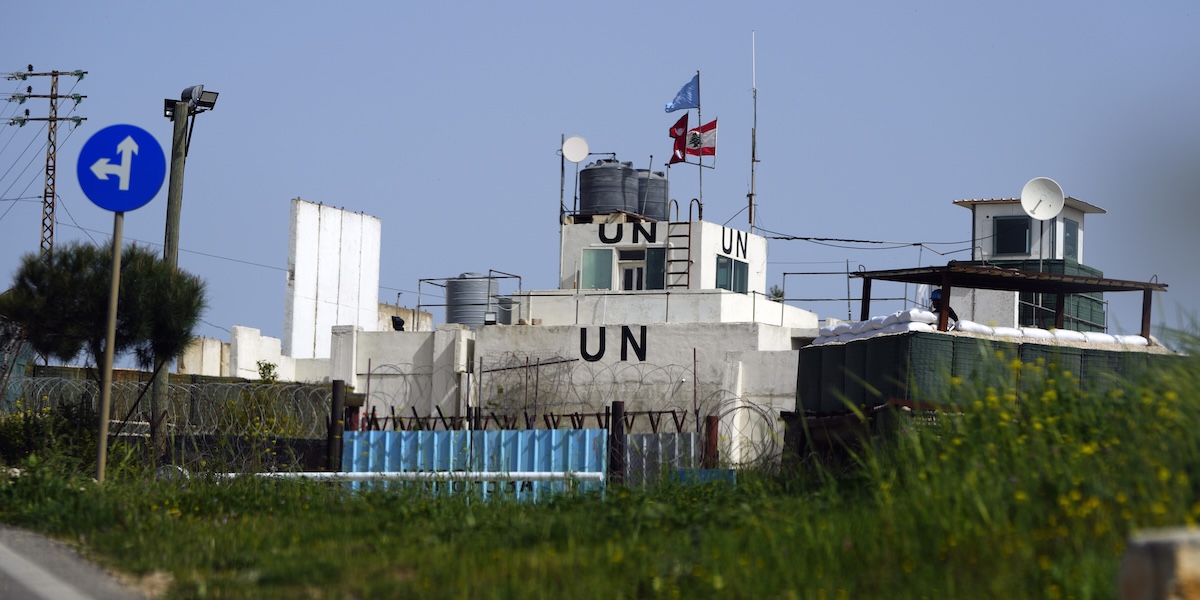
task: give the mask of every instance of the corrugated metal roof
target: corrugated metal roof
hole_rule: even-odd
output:
[[[1095,292],[1143,291],[1143,303],[1141,335],[1149,339],[1150,327],[1151,291],[1166,292],[1166,283],[1142,282],[1078,275],[1072,275],[1002,268],[995,266],[963,265],[952,262],[944,267],[930,267],[877,271],[860,271],[849,275],[864,280],[862,299],[862,320],[869,319],[871,280],[878,279],[888,281],[922,284],[943,289],[948,297],[950,289],[957,287],[1052,294],[1057,295],[1055,314],[1056,327],[1063,328],[1066,295]],[[946,313],[939,313],[938,330],[946,331]]]
[[[992,266],[964,265],[952,263],[943,267],[927,267],[893,270],[852,272],[849,276],[854,277],[930,285],[939,288],[947,276],[951,287],[1029,292],[1074,294],[1094,292],[1141,291],[1167,291],[1166,283],[1143,282],[1097,277],[1017,270]]]
[[[970,208],[975,205],[1020,203],[1020,198],[1003,198],[1001,199],[969,199],[957,200],[953,202],[956,205],[962,206],[966,208]],[[1078,199],[1069,196],[1064,199],[1066,205],[1085,213],[1098,214],[1104,214],[1108,211],[1104,209]]]

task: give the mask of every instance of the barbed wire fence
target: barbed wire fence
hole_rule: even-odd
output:
[[[169,384],[163,424],[168,447],[150,451],[167,461],[192,467],[217,466],[233,470],[283,470],[320,466],[324,439],[327,435],[331,389],[327,386],[298,384],[230,383]],[[95,417],[98,413],[100,386],[96,380],[49,377],[23,377],[10,381],[6,400],[0,401],[0,416],[36,419],[56,413],[79,414],[79,406]],[[150,416],[148,398],[150,382],[114,381],[111,388],[110,437],[148,448]]]
[[[698,441],[706,434],[708,417],[716,417],[718,454],[721,466],[762,468],[777,463],[782,450],[783,430],[778,407],[769,400],[743,398],[714,383],[697,381],[691,365],[626,362],[605,365],[546,352],[503,352],[482,357],[474,375],[401,363],[372,366],[357,429],[522,429],[607,428],[611,403],[624,402],[624,429],[627,434],[695,433]],[[239,440],[234,462],[261,458],[263,452],[280,452],[276,440],[326,440],[332,392],[326,384],[204,383],[170,383],[163,424],[168,436],[191,441],[193,450],[182,449],[186,460],[198,460],[205,454],[197,445],[211,445],[216,440]],[[100,395],[99,383],[92,380],[26,377],[9,381],[8,402],[0,398],[0,416],[22,412],[37,414],[70,403],[86,403],[94,411]],[[110,433],[119,437],[147,437],[149,428],[148,382],[113,381]],[[477,420],[469,424],[465,407],[472,407]]]
[[[168,386],[165,425],[170,432],[197,435],[259,435],[264,434],[301,438],[322,438],[326,435],[331,391],[328,387],[302,384],[212,383],[181,384],[173,383]],[[67,403],[88,402],[94,410],[100,395],[99,383],[92,380],[25,377],[9,383],[16,388],[9,406],[0,406],[0,412],[30,411],[36,413],[55,409]],[[113,435],[138,435],[148,426],[150,419],[146,397],[149,391],[150,382],[113,381],[110,418],[114,421]]]
[[[366,401],[368,417],[360,426],[365,429],[454,429],[467,427],[464,406],[471,407],[477,421],[470,426],[486,429],[607,428],[608,409],[615,400],[625,402],[625,433],[705,432],[706,417],[715,416],[719,423],[717,442],[722,465],[736,467],[767,467],[778,462],[783,446],[783,428],[779,410],[794,407],[794,396],[778,401],[744,398],[714,383],[698,381],[691,365],[640,362],[598,363],[561,355],[553,351],[509,351],[481,356],[473,378],[444,369],[416,369],[407,364],[373,366]]]

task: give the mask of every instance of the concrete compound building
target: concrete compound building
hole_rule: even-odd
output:
[[[587,206],[593,199],[583,195],[580,212],[563,218],[559,290],[497,292],[504,275],[465,275],[444,280],[448,323],[434,325],[431,313],[379,304],[365,286],[378,282],[379,220],[330,207],[293,199],[285,340],[269,339],[250,327],[233,327],[230,343],[202,338],[179,362],[179,372],[256,379],[259,360],[274,363],[281,379],[317,383],[340,379],[366,396],[365,412],[379,417],[425,415],[464,416],[470,406],[495,415],[600,414],[615,400],[624,401],[627,413],[659,413],[634,422],[632,430],[648,428],[668,410],[674,427],[696,431],[697,417],[719,416],[728,457],[741,453],[748,460],[779,444],[778,412],[795,406],[797,350],[816,336],[817,314],[769,299],[766,293],[767,240],[753,233],[695,219],[676,221],[654,220],[629,210]],[[391,315],[401,316],[407,325],[402,331],[392,326]]]
[[[669,219],[666,186],[655,173],[635,172],[628,164],[602,160],[582,170],[578,209],[561,215],[559,288],[500,292],[515,276],[494,272],[434,280],[445,292],[446,323],[435,325],[431,312],[378,303],[380,222],[373,217],[293,199],[284,340],[264,337],[255,329],[234,326],[230,343],[202,338],[179,362],[179,372],[256,379],[258,361],[274,363],[281,380],[320,383],[341,379],[366,398],[365,413],[381,418],[424,416],[463,417],[469,408],[514,419],[558,415],[601,415],[612,401],[624,401],[627,413],[647,415],[630,429],[659,428],[665,413],[681,431],[697,431],[704,417],[719,417],[722,456],[733,463],[748,462],[777,450],[781,439],[780,412],[796,410],[798,352],[819,335],[817,314],[772,300],[766,291],[767,240],[754,233],[704,221],[700,204],[694,200],[685,219]],[[971,210],[976,262],[1036,262],[1038,270],[1083,269],[1083,216],[1104,210],[1068,197],[1064,212],[1049,223],[1030,221],[1016,200],[956,201]],[[1040,318],[1039,300],[1011,292],[956,289],[950,301],[962,318],[1015,327]],[[1104,327],[1103,307],[1093,313],[1096,297],[1076,301],[1071,328]]]

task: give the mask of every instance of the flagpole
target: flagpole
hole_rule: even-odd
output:
[[[701,150],[698,159],[699,166],[698,171],[698,189],[698,201],[700,205],[700,211],[702,211],[703,203],[703,143],[701,143]],[[701,100],[702,96],[700,93],[700,72],[698,69],[696,73],[697,83],[697,127],[703,128],[703,121],[701,113]]]
[[[559,220],[560,236],[560,248],[559,285],[562,286],[562,265],[561,254],[564,238],[564,226],[566,213],[565,206],[565,156],[564,147],[566,138],[565,134],[560,134],[560,144],[559,148],[560,160],[560,216]]]

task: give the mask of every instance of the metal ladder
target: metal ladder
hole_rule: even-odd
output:
[[[694,206],[697,210],[697,218],[702,220],[702,206],[698,199],[692,199],[689,205],[688,219],[684,222],[678,222],[678,204],[675,205],[676,220],[668,222],[667,231],[668,244],[666,259],[666,289],[690,289],[690,276],[693,263],[691,255],[692,227],[692,211]],[[672,242],[677,239],[683,240],[683,245],[678,245]]]

